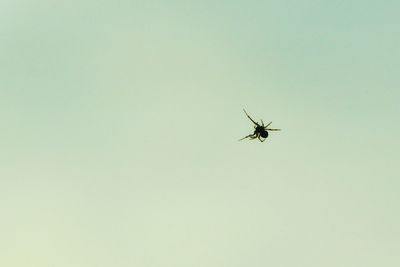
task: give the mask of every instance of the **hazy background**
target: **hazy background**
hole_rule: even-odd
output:
[[[399,140],[400,56],[399,1],[318,1],[314,0],[262,1],[27,1],[2,0],[0,6],[0,265],[10,267],[172,266],[224,267],[258,266],[309,267],[400,266],[400,201]],[[271,121],[283,132],[273,132],[266,142],[236,140],[252,132],[251,122],[244,116],[243,107],[257,120]]]

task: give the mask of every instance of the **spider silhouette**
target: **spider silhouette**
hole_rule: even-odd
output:
[[[268,128],[269,124],[270,126],[272,122],[269,123],[265,126],[262,120],[261,121],[261,125],[254,121],[247,113],[243,108],[243,110],[248,118],[255,124],[254,129],[255,129],[253,134],[251,134],[240,139],[238,140],[240,141],[247,138],[254,139],[258,138],[263,143],[268,136],[268,131],[280,131],[280,129],[276,129]]]

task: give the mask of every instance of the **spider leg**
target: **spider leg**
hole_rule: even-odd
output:
[[[258,139],[262,142],[266,141],[264,140],[266,139],[261,139],[260,135],[259,137],[258,135]]]
[[[263,128],[264,127],[264,123],[262,119],[261,120]]]
[[[271,122],[267,124],[264,128],[268,127],[272,122],[271,120]]]
[[[238,140],[239,141],[243,140],[247,138],[254,139],[254,137],[255,139],[254,134],[250,134],[250,135],[244,137]]]
[[[281,131],[281,129],[276,129],[266,128],[266,130],[271,131]]]
[[[250,139],[255,139],[260,138],[260,134],[257,132],[256,132],[252,135],[254,136]]]
[[[261,126],[256,122],[249,116],[245,110],[244,108],[243,110],[248,118],[256,125],[259,126]]]

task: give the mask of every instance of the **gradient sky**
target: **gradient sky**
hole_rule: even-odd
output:
[[[297,0],[277,1],[43,1],[2,0],[0,4],[0,163],[0,266],[81,267],[117,266],[158,267],[240,267],[244,266],[307,267],[396,267],[400,266],[399,162],[400,36],[399,1],[336,1]],[[265,143],[236,140],[252,132],[252,124],[243,114],[244,107],[255,120],[273,121],[273,126],[284,130],[272,133]]]

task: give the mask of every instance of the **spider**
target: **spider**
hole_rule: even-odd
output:
[[[243,108],[243,110],[248,118],[255,124],[254,129],[255,129],[254,133],[244,137],[238,140],[240,141],[247,138],[254,139],[258,138],[263,143],[268,136],[268,131],[280,131],[280,129],[277,129],[267,128],[272,122],[269,123],[265,126],[262,120],[261,121],[262,125],[259,124],[252,119],[247,113]]]

